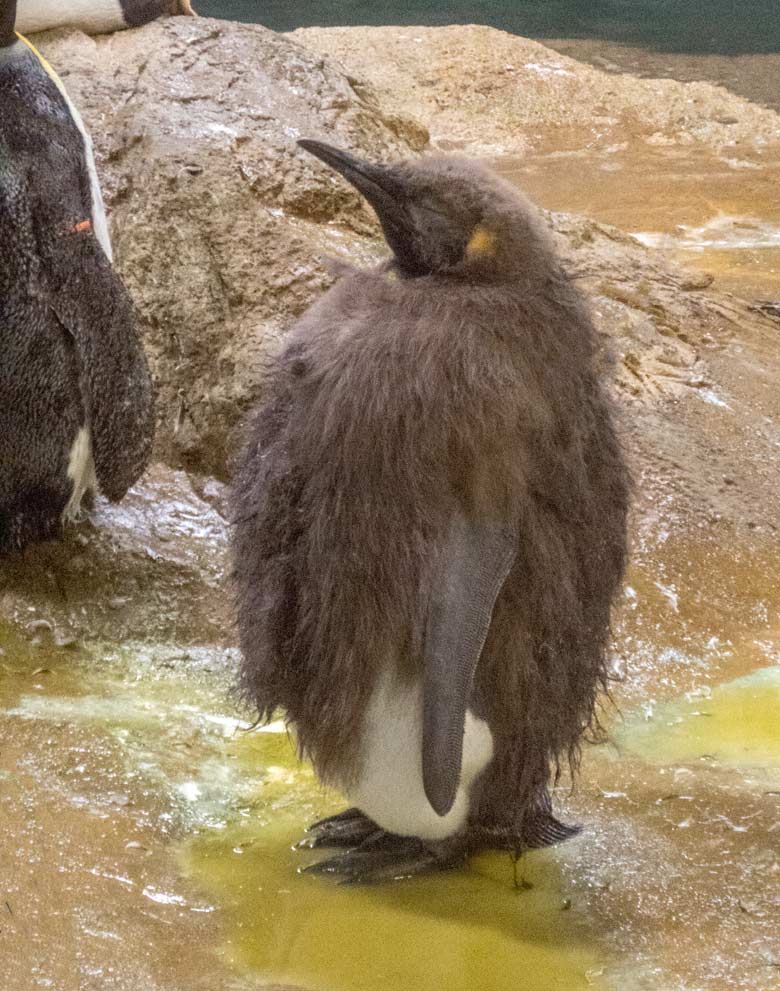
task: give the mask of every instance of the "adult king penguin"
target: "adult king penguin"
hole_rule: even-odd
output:
[[[102,33],[140,26],[166,14],[194,14],[190,0],[18,0],[17,29],[25,34],[65,26],[75,27],[92,34]]]
[[[154,423],[151,380],[127,292],[110,265],[111,249],[91,146],[80,119],[55,74],[43,59],[14,33],[15,0],[0,1],[0,265],[0,552],[56,535],[63,520],[77,517],[83,497],[97,487],[111,500],[119,500],[144,469],[150,452]]]
[[[593,722],[596,697],[604,685],[611,605],[624,573],[629,479],[607,399],[596,371],[596,336],[584,300],[557,260],[548,234],[537,212],[514,188],[481,166],[457,159],[432,158],[392,165],[370,164],[320,142],[302,141],[299,145],[342,174],[374,207],[394,256],[387,264],[343,278],[294,325],[255,420],[233,484],[233,550],[245,692],[265,718],[280,706],[322,781],[344,790],[355,808],[312,826],[312,845],[347,849],[308,868],[350,881],[382,880],[460,863],[469,852],[492,847],[516,852],[557,842],[577,831],[553,817],[548,784],[564,760],[575,766],[582,734]]]

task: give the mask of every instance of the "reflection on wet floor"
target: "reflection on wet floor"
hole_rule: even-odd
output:
[[[317,854],[290,850],[306,820],[339,807],[337,802],[319,801],[310,780],[295,797],[261,789],[245,815],[222,833],[205,832],[183,850],[185,868],[227,912],[229,923],[223,955],[239,970],[318,987],[362,989],[369,973],[372,988],[515,988],[520,974],[528,989],[583,988],[660,991],[706,987],[722,991],[745,988],[744,973],[751,973],[751,989],[780,989],[780,850],[775,839],[780,831],[780,739],[776,714],[780,709],[780,588],[775,557],[741,562],[733,550],[712,551],[709,571],[694,545],[666,546],[660,567],[657,545],[638,547],[638,564],[630,576],[619,638],[636,650],[639,676],[615,687],[615,707],[606,711],[610,742],[586,751],[581,779],[574,796],[560,788],[558,798],[569,818],[585,823],[583,836],[561,847],[522,858],[516,887],[507,857],[489,854],[472,861],[467,872],[411,882],[393,889],[347,891],[296,875],[296,869]],[[238,760],[261,766],[267,741],[249,737],[238,744]]]
[[[652,719],[637,716],[622,727],[617,737],[618,744],[648,760],[662,762],[708,762],[746,770],[759,768],[767,770],[775,782],[780,786],[780,664],[713,688],[707,686],[688,693],[682,698],[658,707]]]
[[[213,908],[199,896],[180,899],[180,883],[167,848],[181,821],[182,803],[175,801],[174,782],[192,759],[198,728],[160,709],[161,684],[158,671],[141,661],[137,666],[101,661],[100,651],[87,660],[80,651],[30,642],[3,625],[0,629],[0,791],[3,825],[0,846],[0,986],[9,991],[48,988],[66,991],[140,987],[167,990],[166,971],[196,989],[199,970],[211,966],[210,953],[199,948],[194,935]],[[167,939],[171,930],[190,951],[180,962]],[[188,692],[197,699],[196,676]],[[156,659],[165,662],[165,650]]]

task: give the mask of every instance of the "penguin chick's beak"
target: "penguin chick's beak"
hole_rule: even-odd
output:
[[[424,275],[430,270],[421,256],[417,232],[408,208],[409,192],[390,167],[363,161],[341,150],[322,142],[305,139],[297,141],[300,147],[317,157],[338,172],[364,196],[378,216],[387,241],[402,268],[410,275]]]

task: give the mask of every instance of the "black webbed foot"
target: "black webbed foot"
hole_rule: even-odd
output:
[[[536,818],[525,826],[524,833],[526,846],[530,849],[542,848],[560,843],[579,835],[582,831],[582,827],[577,825],[570,825],[562,822],[550,813]]]
[[[375,823],[356,808],[351,808],[339,813],[319,820],[307,829],[309,836],[298,845],[302,848],[339,847],[356,848],[382,831]]]
[[[303,868],[301,872],[334,877],[342,884],[368,884],[392,881],[458,866],[464,859],[464,851],[449,844],[428,843],[417,838],[400,836],[384,831],[370,819],[355,809],[351,809],[315,823],[309,830],[314,835],[300,845],[311,848],[331,847],[347,847],[346,851]]]
[[[561,843],[578,835],[581,831],[581,827],[564,824],[545,809],[526,819],[520,828],[500,825],[480,826],[473,829],[470,837],[472,849],[486,849],[505,850],[519,854],[526,850],[543,848]]]

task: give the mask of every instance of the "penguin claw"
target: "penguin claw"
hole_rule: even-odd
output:
[[[354,849],[370,839],[376,827],[368,821],[367,823],[347,823],[332,826],[312,837],[303,841],[303,845],[311,849],[316,849],[326,847],[338,847]]]
[[[306,832],[313,832],[319,830],[323,827],[331,826],[333,824],[351,822],[355,820],[368,818],[358,809],[353,807],[340,812],[323,818],[317,821],[307,828]]]
[[[300,873],[334,877],[339,884],[349,885],[360,884],[375,884],[396,881],[431,872],[453,868],[463,862],[463,856],[450,852],[444,853],[416,839],[396,836],[375,827],[373,831],[359,846],[301,869]]]
[[[472,835],[472,843],[475,848],[501,849],[519,853],[525,850],[542,848],[559,844],[582,833],[582,827],[563,823],[546,810],[542,812],[528,819],[520,830],[507,827],[490,826],[476,829]]]
[[[364,844],[376,834],[382,832],[374,822],[357,809],[349,809],[343,812],[318,821],[306,830],[312,835],[303,840],[298,846],[311,849],[325,847],[338,847],[355,848]]]

